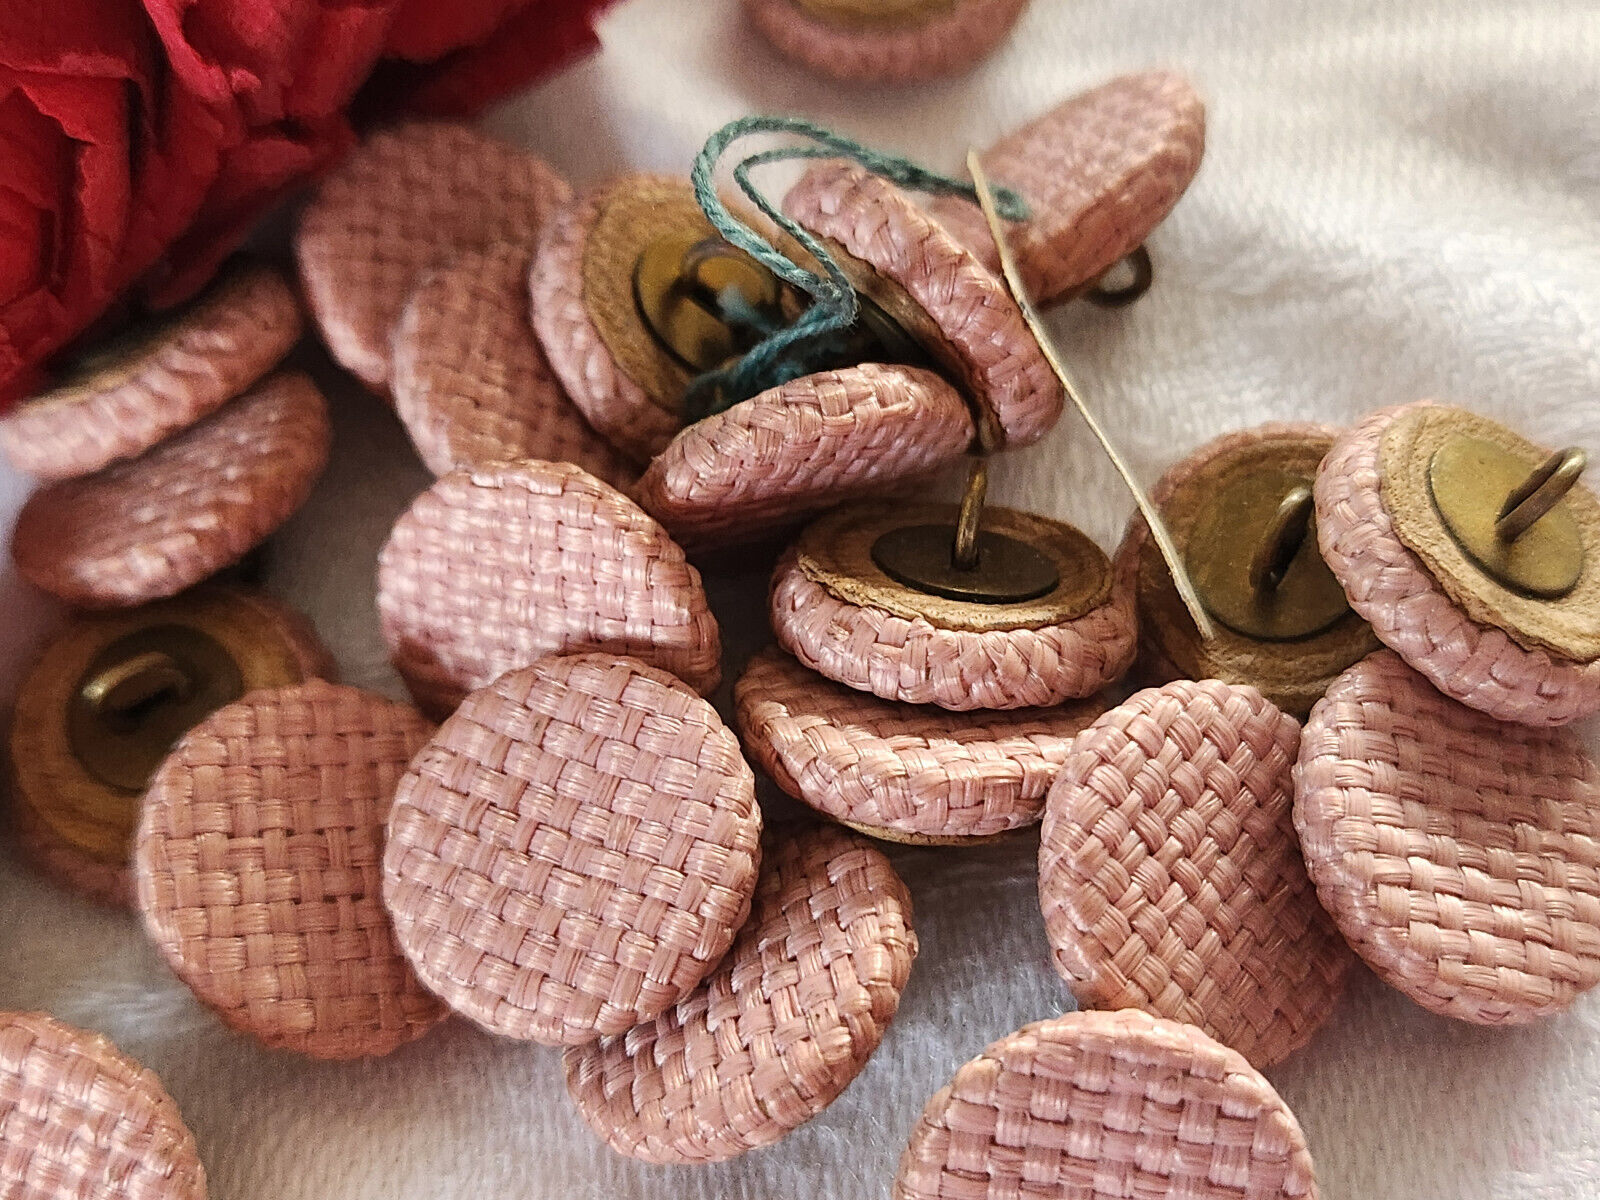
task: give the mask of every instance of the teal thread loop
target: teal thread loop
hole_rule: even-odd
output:
[[[974,185],[925,168],[899,156],[882,153],[800,118],[752,116],[733,120],[712,134],[696,157],[691,176],[696,201],[721,236],[812,300],[794,324],[771,331],[737,361],[693,379],[683,399],[686,419],[697,420],[836,361],[859,314],[859,299],[853,285],[818,239],[786,215],[757,188],[749,175],[753,168],[782,161],[846,157],[895,184],[920,192],[960,195],[976,201]],[[735,141],[753,134],[790,134],[816,143],[763,150],[739,160],[731,174],[742,192],[763,214],[806,250],[821,267],[821,273],[802,268],[734,215],[717,194],[714,181],[716,167]],[[1029,207],[1015,191],[996,189],[998,211],[1008,220],[1026,220]]]

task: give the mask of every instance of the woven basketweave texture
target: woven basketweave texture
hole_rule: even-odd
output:
[[[1314,1167],[1298,1122],[1268,1082],[1238,1054],[1190,1026],[1127,1010],[1073,1013],[1031,1025],[996,1042],[957,1071],[951,1083],[931,1099],[913,1130],[893,1188],[893,1200],[1026,1200],[1046,1196],[1090,1200],[1284,1200],[1317,1197]]]
[[[1137,693],[1078,738],[1046,801],[1039,861],[1039,896],[1056,966],[1083,1006],[1138,1009],[1199,1027],[1262,1069],[1279,1062],[1310,1039],[1336,1005],[1351,957],[1308,879],[1291,816],[1292,772],[1300,726],[1248,687],[1183,681]]]
[[[1034,628],[980,631],[942,628],[925,617],[904,617],[875,606],[851,603],[808,575],[792,548],[777,563],[770,593],[770,614],[778,643],[808,667],[833,680],[889,700],[915,704],[931,704],[957,711],[1047,707],[1091,695],[1127,671],[1136,650],[1136,616],[1132,590],[1118,582],[1107,599],[1078,618]]]
[[[193,1140],[175,1104],[155,1074],[122,1053],[103,1036],[76,1029],[40,1013],[0,1013],[0,1192],[10,1200],[93,1200],[104,1196],[125,1200],[204,1200],[205,1175]]]
[[[303,214],[295,238],[295,249],[307,301],[333,357],[373,389],[386,389],[392,372],[390,337],[408,299],[424,273],[449,262],[459,252],[502,242],[531,248],[549,215],[571,198],[570,188],[549,166],[526,151],[500,143],[464,126],[442,123],[417,123],[375,133],[325,180]]]
[[[811,167],[784,199],[784,212],[810,231],[831,240],[869,267],[894,292],[903,294],[931,325],[927,335],[937,343],[929,346],[996,420],[1000,437],[1012,448],[1032,444],[1052,428],[1061,415],[1065,394],[1004,284],[900,189],[856,164],[829,161]],[[892,315],[901,305],[890,299],[886,306]]]
[[[843,831],[822,828],[785,833],[767,844],[751,917],[720,967],[686,999],[654,1021],[592,1045],[570,1048],[563,1057],[568,1089],[590,1127],[617,1152],[665,1165],[721,1161],[776,1141],[825,1109],[859,1073],[878,1045],[897,1007],[917,951],[909,894],[883,854]]]
[[[558,378],[591,426],[627,456],[642,465],[664,449],[683,425],[677,412],[653,400],[639,381],[631,378],[607,344],[590,311],[585,285],[585,253],[601,213],[619,194],[656,192],[681,198],[689,193],[688,181],[668,176],[627,175],[586,195],[557,212],[542,236],[528,278],[533,327]],[[640,324],[640,337],[648,336]]]
[[[126,607],[175,594],[241,559],[301,507],[327,462],[332,437],[326,403],[310,379],[298,373],[274,374],[211,416],[141,455],[84,478],[59,481],[34,492],[18,515],[10,549],[18,569],[30,582],[75,606],[86,608]]]
[[[735,687],[736,724],[749,755],[785,792],[831,817],[862,829],[934,837],[987,837],[1037,822],[1047,789],[1067,757],[1073,738],[1103,712],[1104,704],[1093,699],[1056,708],[956,714],[936,707],[892,703],[823,678],[774,647],[756,655]]]
[[[303,321],[295,295],[281,273],[264,265],[248,265],[228,272],[182,314],[124,347],[114,344],[105,357],[48,391],[15,407],[0,420],[0,448],[18,469],[45,480],[76,477],[141,453],[220,407],[274,367],[299,339]]]
[[[1351,611],[1323,632],[1291,641],[1268,641],[1241,634],[1217,622],[1212,638],[1202,640],[1140,513],[1134,512],[1116,556],[1115,569],[1138,594],[1140,638],[1139,661],[1134,671],[1144,682],[1158,684],[1180,679],[1215,679],[1254,686],[1274,704],[1303,719],[1334,678],[1381,645],[1360,617]],[[1315,465],[1339,431],[1332,427],[1307,423],[1270,423],[1214,438],[1169,468],[1150,490],[1150,498],[1160,512],[1181,555],[1187,554],[1206,500],[1223,481],[1278,466],[1306,466],[1305,481],[1314,479]]]
[[[1506,631],[1474,620],[1459,606],[1421,560],[1397,535],[1392,512],[1386,507],[1379,459],[1385,431],[1416,404],[1376,411],[1340,438],[1318,472],[1315,487],[1319,545],[1326,560],[1344,587],[1353,608],[1369,621],[1378,638],[1449,696],[1501,720],[1531,725],[1561,725],[1600,710],[1600,659],[1584,663],[1518,644]]]
[[[958,462],[975,436],[969,411],[961,396],[939,376],[921,369],[869,364],[809,375],[763,393],[684,429],[648,467],[634,495],[686,547],[719,546],[759,536],[831,505],[870,494]]]
[[[1205,106],[1187,79],[1168,70],[1123,76],[1068,100],[1010,133],[983,154],[984,167],[995,182],[1015,188],[1031,206],[1031,217],[1007,231],[1025,284],[1035,301],[1044,305],[1070,297],[1143,243],[1179,200],[1200,166],[1205,140]],[[961,198],[938,197],[928,210],[986,265],[997,272],[1001,267],[991,232],[979,208]]]
[[[138,900],[148,931],[178,976],[231,1027],[253,1034],[266,1043],[322,1059],[382,1055],[418,1037],[442,1017],[444,1008],[424,991],[402,956],[380,899],[384,823],[394,790],[412,756],[427,742],[432,727],[410,707],[353,688],[314,681],[285,688],[255,691],[216,712],[182,738],[150,783],[134,853]]]
[[[1346,673],[1315,708],[1305,727],[1296,774],[1295,817],[1311,878],[1348,942],[1383,979],[1434,1012],[1483,1024],[1520,1023],[1564,1008],[1600,979],[1600,772],[1572,733],[1500,723],[1442,696],[1392,652],[1380,651]]]
[[[631,655],[674,673],[704,695],[714,689],[720,677],[720,638],[698,572],[660,526],[627,498],[570,464],[529,461],[451,472],[418,497],[397,522],[378,560],[378,604],[382,628],[396,667],[423,708],[443,716],[469,692],[550,654],[594,650]]]
[[[599,479],[622,489],[632,484],[638,474],[584,420],[558,383],[529,324],[527,286],[530,247],[500,244],[481,251],[464,252],[449,264],[422,278],[395,330],[393,390],[396,411],[425,465],[437,475],[482,462],[529,458],[575,463]]]
[[[456,1010],[494,1033],[550,1044],[574,1044],[625,1031],[675,1005],[718,963],[747,916],[757,876],[761,822],[752,776],[734,737],[707,703],[672,676],[627,658],[598,654],[551,658],[504,676],[468,697],[417,758],[398,789],[384,865],[384,895],[402,945],[422,980]]]
[[[844,82],[885,84],[919,82],[964,71],[989,55],[1007,37],[1029,0],[955,0],[945,8],[903,21],[835,22],[806,11],[794,0],[744,0],[751,21],[782,54],[821,75]]]

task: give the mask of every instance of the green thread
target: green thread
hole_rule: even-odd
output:
[[[920,192],[961,195],[976,200],[974,185],[924,168],[899,156],[882,153],[802,119],[752,115],[732,121],[713,133],[695,159],[691,177],[696,201],[722,237],[810,298],[810,303],[794,324],[773,330],[734,362],[693,379],[684,397],[685,418],[696,421],[769,389],[838,362],[859,314],[859,300],[854,286],[819,240],[786,215],[757,188],[749,175],[753,168],[782,161],[846,157],[895,184]],[[770,220],[803,247],[821,267],[821,274],[802,267],[733,215],[715,191],[715,168],[735,141],[752,134],[787,134],[811,140],[815,145],[794,145],[761,151],[739,160],[731,174],[744,195]],[[1008,220],[1025,220],[1029,214],[1026,203],[1011,189],[996,189],[999,212]]]

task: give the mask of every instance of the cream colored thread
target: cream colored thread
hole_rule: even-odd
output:
[[[1177,590],[1203,641],[1210,642],[1216,637],[1215,627],[1203,608],[1181,557],[1162,518],[1085,402],[1065,367],[1028,296],[995,205],[993,193],[975,149],[969,149],[967,161],[980,205],[998,251],[1005,280],[1024,317],[1025,322],[1066,393],[1099,442],[1131,493],[1173,578]]]

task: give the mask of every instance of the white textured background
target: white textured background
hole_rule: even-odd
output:
[[[580,185],[627,166],[682,171],[701,140],[719,122],[754,111],[795,111],[944,167],[1057,98],[1126,69],[1168,64],[1189,70],[1210,102],[1209,153],[1195,188],[1153,240],[1158,286],[1131,311],[1060,313],[1054,327],[1100,410],[1146,480],[1199,440],[1272,417],[1345,421],[1378,404],[1441,396],[1511,422],[1546,442],[1600,448],[1600,15],[1595,0],[1038,0],[1004,50],[967,79],[904,91],[853,90],[821,84],[778,60],[743,27],[734,0],[631,0],[605,22],[603,55],[496,112],[489,124],[545,154]],[[897,855],[916,898],[923,951],[897,1022],[862,1077],[829,1112],[779,1146],[713,1170],[646,1169],[602,1151],[568,1107],[554,1051],[500,1042],[454,1023],[383,1062],[312,1066],[223,1031],[168,973],[133,921],[55,893],[0,856],[0,1008],[43,1008],[106,1033],[162,1074],[190,1122],[220,1200],[344,1200],[404,1197],[629,1200],[872,1200],[886,1195],[899,1150],[924,1100],[991,1039],[1059,1009],[1066,995],[1047,964],[1028,848]],[[1433,1018],[1361,972],[1331,1026],[1273,1077],[1306,1126],[1326,1196],[1347,1200],[1553,1200],[1600,1195],[1600,999],[1528,1030],[1488,1031]],[[370,565],[390,521],[426,479],[382,406],[340,388],[336,461],[311,504],[273,544],[270,584],[311,611],[353,682],[395,690],[375,633]],[[1049,439],[999,466],[998,498],[1076,521],[1110,546],[1130,507],[1078,421],[1069,417]],[[53,610],[0,567],[0,696],[7,696]],[[0,472],[0,525],[8,526],[26,485]],[[759,566],[717,592],[736,599],[759,585]]]

